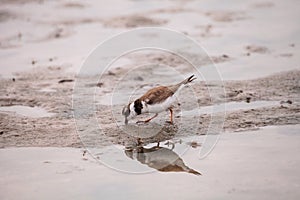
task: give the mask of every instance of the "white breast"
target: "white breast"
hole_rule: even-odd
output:
[[[143,101],[143,106],[145,109],[141,112],[146,113],[159,113],[165,111],[172,106],[172,104],[176,101],[176,97],[177,96],[173,95],[172,96],[168,98],[164,101],[160,103],[151,105],[146,105],[145,101],[144,103]]]

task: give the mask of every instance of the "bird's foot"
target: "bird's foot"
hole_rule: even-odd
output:
[[[148,122],[140,120],[135,123],[137,124],[144,124],[148,123]]]
[[[137,124],[141,123],[145,123],[144,124],[149,122],[153,119],[158,116],[157,112],[154,116],[146,120],[142,121],[138,121],[136,122]]]
[[[173,121],[166,121],[167,124],[169,124],[173,125],[174,124]]]
[[[141,120],[140,120],[135,123],[140,124],[145,124],[150,122],[152,120],[150,119],[146,120],[143,120],[145,121]]]

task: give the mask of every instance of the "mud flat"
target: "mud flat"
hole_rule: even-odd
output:
[[[4,108],[16,106],[25,106],[42,108],[49,112],[51,116],[34,117],[26,116],[14,112],[0,111],[1,125],[1,134],[0,143],[1,147],[26,146],[78,147],[82,145],[74,122],[71,96],[74,83],[61,81],[73,79],[72,75],[59,75],[60,69],[46,68],[35,72],[18,74],[14,81],[10,79],[1,79],[1,90],[0,105]],[[298,124],[300,119],[299,96],[300,87],[299,83],[300,75],[298,70],[274,75],[269,77],[244,81],[225,81],[224,85],[226,90],[226,102],[227,108],[225,116],[224,131],[239,131],[255,129],[270,125],[277,125]],[[164,125],[168,115],[167,112],[160,114],[160,117],[152,122],[163,125],[165,131],[159,140],[170,139],[174,137],[206,134],[212,115],[210,109],[218,109],[221,105],[212,105],[205,81],[198,81],[189,88],[185,88],[185,94],[192,94],[191,91],[196,91],[200,95],[196,98],[197,108],[189,105],[194,105],[188,95],[181,94],[180,105],[175,108],[175,122],[182,125],[180,132],[175,126]],[[124,134],[117,124],[124,123],[120,112],[127,101],[119,101],[112,107],[102,100],[105,95],[112,92],[119,77],[122,77],[122,72],[115,71],[113,75],[109,74],[104,75],[101,83],[94,83],[91,87],[96,87],[97,91],[96,100],[96,115],[106,135],[98,135],[98,140],[107,140],[117,144],[125,144],[133,139]],[[190,128],[184,120],[188,121],[196,117],[199,121],[196,130]],[[146,91],[149,86],[146,81],[134,81],[130,84],[136,84],[141,87],[141,91]],[[146,71],[142,76],[146,80],[148,75]],[[148,142],[152,142],[158,138],[150,138]],[[150,122],[148,129],[152,126]]]

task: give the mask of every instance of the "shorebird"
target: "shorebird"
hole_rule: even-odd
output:
[[[129,104],[123,108],[122,113],[125,117],[125,124],[128,124],[128,120],[132,119],[138,115],[145,113],[154,113],[156,114],[152,117],[143,121],[137,121],[137,123],[147,123],[159,115],[157,114],[164,111],[170,111],[170,123],[173,124],[173,112],[172,108],[174,103],[176,100],[176,94],[187,84],[191,82],[196,79],[193,75],[179,83],[174,85],[164,86],[160,86],[153,88],[149,90],[142,96]]]

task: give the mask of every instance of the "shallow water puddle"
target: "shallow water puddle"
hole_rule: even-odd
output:
[[[192,167],[194,166],[188,166],[184,161],[182,157],[184,154],[193,152],[196,153],[200,151],[201,146],[206,136],[199,136],[197,137],[190,137],[178,138],[168,141],[162,141],[158,143],[151,143],[147,145],[143,146],[130,145],[126,147],[119,145],[113,145],[102,148],[89,149],[90,153],[97,159],[102,163],[107,166],[118,171],[137,174],[143,173],[147,173],[155,171],[166,172],[183,172],[198,175],[202,173]]]
[[[269,107],[279,105],[279,102],[277,101],[255,101],[250,103],[244,102],[231,102],[220,104],[209,106],[199,107],[201,108],[187,111],[182,111],[181,114],[183,116],[192,116],[202,114],[211,114],[221,112],[231,112],[241,110],[257,109],[258,108]]]
[[[189,146],[184,142],[199,138],[183,138],[180,145],[180,140],[174,140],[175,148],[162,142],[162,148],[153,153],[150,148],[155,148],[154,144],[144,146],[144,153],[130,152],[122,146],[110,146],[110,160],[116,163],[123,163],[123,172],[126,172],[126,165],[130,162],[135,168],[129,168],[133,170],[143,168],[157,173],[145,173],[138,175],[124,173],[96,164],[95,160],[87,154],[83,155],[82,149],[70,148],[8,148],[0,149],[0,171],[1,175],[0,188],[2,197],[6,199],[19,199],[20,195],[25,199],[40,198],[54,199],[60,195],[64,199],[81,199],[82,195],[86,199],[121,199],[125,195],[133,199],[140,199],[141,195],[146,193],[152,195],[153,199],[199,199],[199,195],[205,199],[217,199],[221,196],[228,196],[228,199],[239,199],[244,196],[257,200],[263,196],[267,199],[276,199],[279,194],[285,194],[286,199],[297,199],[299,192],[299,177],[294,175],[300,173],[299,168],[300,161],[299,156],[294,156],[295,152],[299,152],[299,125],[292,125],[288,126],[268,127],[253,132],[233,133],[222,134],[218,143],[210,155],[204,159],[199,159],[199,148],[190,148],[181,155],[178,151]],[[183,169],[192,169],[203,175],[199,176],[181,171],[175,166],[187,166]],[[167,163],[171,160],[175,160],[175,165],[163,168],[165,170],[157,170],[159,163]],[[103,164],[107,164],[103,153],[98,155]]]
[[[47,88],[43,88],[38,91],[42,92],[53,93],[57,91],[55,89]]]
[[[50,113],[44,109],[39,107],[32,107],[26,106],[17,105],[13,106],[10,106],[0,107],[0,111],[7,112],[14,112],[14,113],[28,117],[34,118],[49,117],[53,116],[54,114],[55,113]]]

